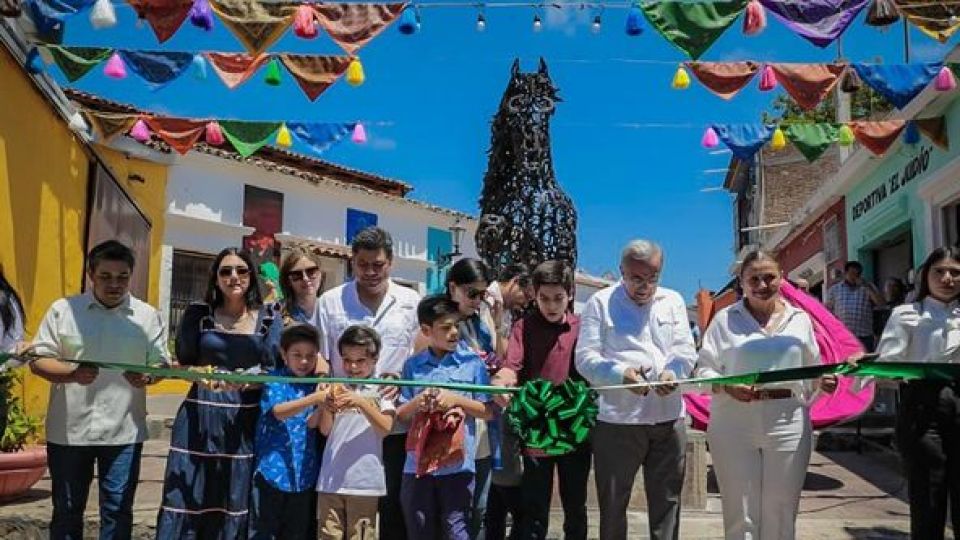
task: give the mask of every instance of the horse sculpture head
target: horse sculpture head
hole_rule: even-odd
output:
[[[537,71],[528,73],[521,72],[519,59],[514,60],[511,70],[511,78],[501,101],[499,121],[506,123],[510,137],[508,142],[516,159],[528,167],[535,167],[543,162],[543,152],[549,152],[549,119],[554,114],[556,102],[560,101],[557,90],[550,77],[546,63],[541,57]]]

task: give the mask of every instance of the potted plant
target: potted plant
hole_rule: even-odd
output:
[[[22,382],[22,369],[8,369],[0,373],[0,399],[6,399],[5,406],[0,406],[0,414],[6,408],[7,424],[0,440],[0,501],[11,499],[23,494],[42,478],[47,466],[46,447],[34,445],[40,432],[42,423],[38,418],[27,415],[20,398],[11,391],[16,384]]]

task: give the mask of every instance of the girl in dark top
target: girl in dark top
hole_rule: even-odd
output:
[[[208,384],[194,383],[179,410],[174,423],[164,482],[163,499],[158,517],[157,538],[161,540],[191,538],[207,540],[231,540],[247,538],[248,504],[254,461],[254,435],[259,413],[260,389],[254,385],[237,385],[212,382]],[[282,327],[278,308],[272,305],[264,306],[259,291],[256,269],[248,254],[236,248],[226,248],[214,260],[204,303],[191,305],[185,313],[176,339],[176,360],[182,366],[208,366],[224,370],[270,370],[275,366]]]
[[[23,305],[16,291],[4,276],[2,267],[0,267],[0,353],[20,353],[23,349],[22,345],[25,321]],[[7,400],[9,382],[5,380],[0,380],[0,438],[5,431],[7,423]],[[0,368],[0,370],[9,369],[15,364],[12,359],[5,367]]]

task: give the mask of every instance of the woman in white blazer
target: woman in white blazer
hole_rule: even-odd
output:
[[[908,482],[908,494],[911,517],[911,538],[933,540],[944,539],[947,509],[949,500],[954,531],[960,531],[960,381],[917,380],[901,384],[896,431],[897,441]],[[960,363],[960,248],[944,247],[933,251],[920,268],[916,301],[894,308],[878,344],[879,361]]]
[[[812,429],[808,405],[817,388],[831,393],[836,387],[836,377],[830,375],[815,381],[798,381],[757,385],[719,385],[714,388],[708,432],[708,440],[721,494],[726,539],[792,539],[795,535],[795,524],[801,491],[812,449]],[[718,313],[705,332],[696,374],[703,377],[730,375],[820,365],[820,355],[809,316],[781,298],[779,290],[783,279],[779,263],[765,252],[755,251],[747,255],[741,265],[739,277],[744,299]]]

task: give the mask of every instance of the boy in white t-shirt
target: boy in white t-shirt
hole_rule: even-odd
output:
[[[382,439],[390,432],[394,422],[395,408],[393,401],[384,399],[375,385],[333,385],[328,394],[326,404],[320,412],[320,429],[327,439],[317,484],[320,539],[372,540],[377,538],[376,521],[379,498],[387,494],[382,457]],[[380,339],[375,330],[366,326],[355,325],[347,328],[337,342],[345,375],[352,378],[370,378],[374,372],[381,346]]]

